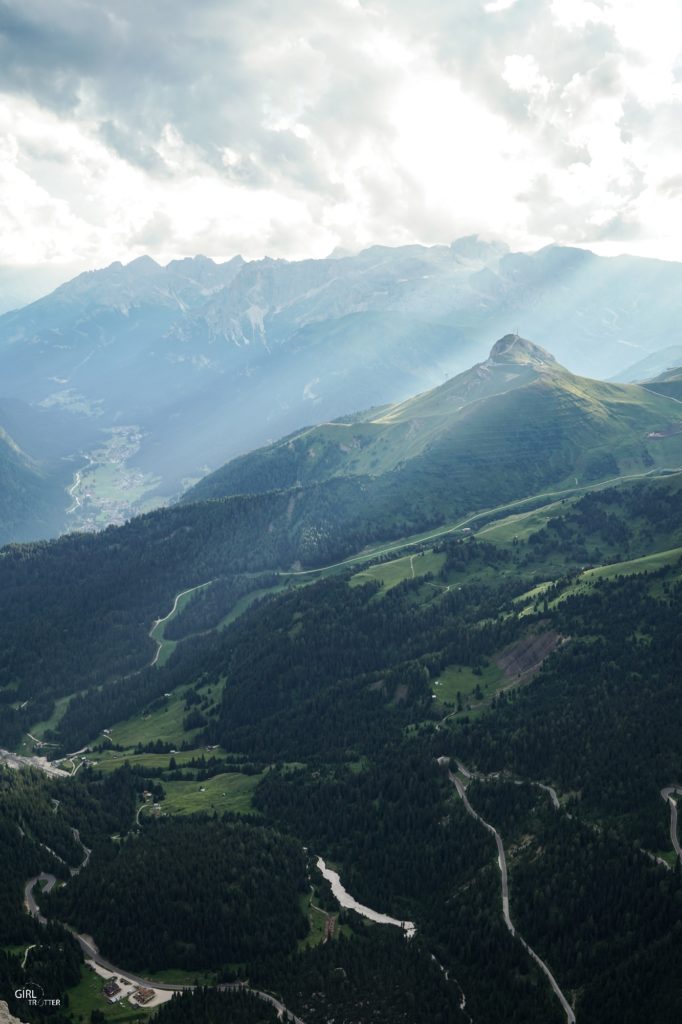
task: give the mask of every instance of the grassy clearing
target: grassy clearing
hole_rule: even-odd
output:
[[[178,768],[181,768],[191,760],[203,756],[207,758],[212,756],[225,757],[225,752],[220,749],[209,751],[203,746],[185,751],[179,751],[172,755],[147,753],[137,754],[131,751],[116,751],[108,750],[92,753],[92,759],[97,765],[98,770],[106,773],[116,770],[126,762],[151,768],[168,768],[170,757],[173,757]]]
[[[315,903],[313,892],[308,893],[308,894],[301,896],[300,902],[301,908],[309,923],[310,927],[310,931],[307,936],[298,942],[298,949],[301,950],[321,944],[324,940],[326,933],[326,926],[327,914],[319,909],[316,909],[311,905]]]
[[[168,698],[165,707],[159,708],[148,714],[141,714],[111,727],[111,741],[125,747],[134,747],[139,743],[145,743],[157,740],[179,745],[186,740],[192,740],[197,731],[187,732],[183,731],[183,722],[186,712],[184,708],[185,695],[189,687],[185,687],[176,691]]]
[[[526,540],[530,534],[542,529],[552,517],[565,514],[581,495],[571,498],[567,498],[552,502],[546,505],[528,512],[522,512],[508,516],[494,523],[475,531],[477,536],[483,537],[488,541],[505,545],[510,545],[515,538]]]
[[[659,552],[634,559],[597,567],[585,571],[580,578],[590,581],[597,579],[611,579],[618,575],[640,574],[646,572],[653,572],[667,565],[673,565],[682,559],[682,546],[671,550]]]
[[[595,567],[582,572],[578,578],[550,603],[550,609],[566,598],[574,595],[588,592],[597,580],[603,579],[608,580],[619,576],[653,573],[666,566],[675,566],[682,558],[682,548],[675,548],[670,550],[655,553],[638,558]],[[652,581],[652,590],[662,594],[660,581]],[[675,574],[675,578],[682,576],[682,565]]]
[[[228,773],[215,776],[203,782],[192,781],[162,782],[167,795],[162,804],[162,811],[168,814],[190,814],[198,812],[214,812],[255,813],[252,803],[252,795],[264,773],[253,775],[245,775],[234,773]],[[149,813],[142,811],[141,818]]]
[[[676,867],[678,858],[674,850],[656,851],[655,856],[665,861],[673,869]]]
[[[81,980],[78,985],[68,990],[69,1004],[69,1011],[73,1021],[85,1024],[90,1021],[90,1016],[93,1010],[97,1009],[103,1013],[106,1020],[112,1024],[134,1024],[138,1022],[147,1021],[153,1011],[139,1007],[132,1007],[125,1001],[111,1005],[101,993],[105,980],[82,964],[81,969]]]
[[[474,696],[476,689],[479,685],[484,697],[492,697],[505,677],[500,669],[495,664],[492,663],[481,669],[481,674],[476,674],[472,668],[465,666],[448,666],[431,684],[433,692],[437,698],[439,704],[444,705],[448,704],[457,705],[457,692],[461,693],[463,704],[465,708],[470,704],[479,702]]]
[[[426,575],[428,573],[438,574],[444,565],[446,557],[444,553],[437,554],[432,551],[426,551],[406,556],[373,566],[351,577],[349,582],[350,586],[358,586],[371,581],[380,581],[384,586],[385,593],[404,580]]]
[[[56,727],[73,695],[69,695],[64,697],[58,698],[55,702],[55,707],[53,713],[49,719],[38,722],[31,726],[30,732],[39,739],[43,739],[46,731]]]
[[[223,617],[214,629],[220,630],[229,625],[242,615],[254,602],[263,597],[280,593],[290,588],[290,583],[281,583],[269,588],[260,588],[243,595],[235,604],[228,614]],[[299,581],[296,586],[306,585],[313,580]]]

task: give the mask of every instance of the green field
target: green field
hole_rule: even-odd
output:
[[[576,581],[570,584],[550,603],[550,607],[554,607],[561,601],[573,595],[587,592],[598,580],[606,580],[613,579],[618,576],[633,575],[655,572],[667,566],[675,566],[682,558],[682,548],[675,548],[670,550],[658,552],[638,558],[595,567],[587,570],[580,574]],[[661,583],[652,580],[652,588],[659,588]],[[682,574],[682,565],[674,576],[678,579]]]
[[[523,540],[527,539],[530,534],[544,527],[549,519],[566,511],[569,504],[573,504],[578,498],[570,498],[552,502],[531,511],[521,512],[507,516],[495,522],[476,531],[477,535],[495,543],[509,544],[516,538]]]
[[[682,547],[678,547],[671,550],[659,552],[638,558],[608,565],[599,566],[585,571],[581,576],[581,580],[590,581],[598,579],[611,579],[618,575],[624,575],[639,574],[647,572],[654,572],[666,566],[675,564],[682,559]]]
[[[162,803],[162,811],[167,814],[190,814],[198,812],[214,812],[255,813],[250,797],[264,774],[244,775],[236,773],[224,773],[202,782],[192,781],[162,781],[167,795]],[[142,811],[141,819],[150,812]]]
[[[241,597],[235,604],[228,614],[224,616],[215,628],[219,630],[224,628],[233,622],[243,614],[259,598],[280,593],[289,588],[287,584],[278,584],[272,587],[257,589],[249,592]],[[297,586],[306,585],[312,580],[298,582]]]
[[[444,553],[434,553],[432,550],[404,556],[387,562],[372,566],[354,575],[349,582],[351,586],[358,586],[370,581],[380,581],[384,586],[386,592],[404,580],[421,576],[431,573],[437,575],[443,567],[446,557]]]
[[[55,700],[55,707],[53,713],[49,719],[37,723],[31,726],[30,732],[39,739],[43,739],[46,731],[50,729],[54,729],[63,714],[68,703],[73,695],[69,695]]]
[[[127,762],[133,765],[140,765],[151,768],[168,768],[170,757],[173,757],[178,768],[182,767],[194,758],[215,756],[224,757],[226,753],[219,748],[210,752],[204,747],[199,747],[191,750],[178,751],[174,754],[163,754],[147,753],[137,754],[131,751],[116,751],[108,750],[92,753],[92,760],[96,763],[98,771],[107,772],[114,771]]]
[[[431,685],[434,694],[441,705],[451,704],[456,706],[458,690],[461,694],[465,709],[468,703],[473,706],[480,701],[473,696],[476,689],[479,685],[485,698],[491,698],[498,688],[500,683],[504,678],[502,671],[492,662],[481,669],[481,674],[476,674],[472,668],[465,666],[449,666],[439,675],[438,679],[432,680]]]
[[[185,695],[189,687],[183,687],[173,692],[168,699],[165,707],[159,708],[148,714],[141,714],[111,727],[111,742],[126,747],[134,747],[138,744],[158,740],[179,745],[186,740],[192,740],[199,729],[187,732],[183,730],[183,720],[186,714],[184,705]]]
[[[300,901],[302,911],[306,917],[310,925],[310,930],[309,934],[298,942],[298,948],[303,949],[321,944],[325,938],[326,930],[326,913],[319,909],[315,909],[311,904],[315,903],[314,894],[311,892],[302,896]]]

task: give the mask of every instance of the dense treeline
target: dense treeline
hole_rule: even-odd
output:
[[[57,780],[53,785],[53,797],[60,802],[56,812],[71,826],[78,829],[86,845],[91,845],[110,835],[127,831],[133,821],[138,796],[146,788],[151,788],[150,779],[135,774],[129,767],[124,766],[114,772],[104,775],[97,774],[91,767],[81,768],[73,778]]]
[[[415,600],[423,581],[407,580],[378,600],[377,584],[349,588],[344,576],[297,589],[254,607],[224,631],[190,639],[179,646],[163,669],[151,669],[71,699],[54,735],[66,749],[75,749],[115,722],[142,710],[153,700],[189,681],[205,685],[228,678],[216,720],[209,720],[205,740],[261,761],[315,757],[344,760],[352,751],[372,749],[379,740],[394,738],[413,719],[431,715],[428,677],[450,663],[475,664],[516,637],[518,627],[515,618],[497,618],[497,611],[526,585],[521,581],[492,587],[473,584],[442,595],[428,588]]]
[[[486,860],[489,846],[484,832],[468,817],[435,762],[418,742],[410,742],[381,752],[377,761],[358,771],[340,766],[325,772],[306,770],[268,773],[255,792],[254,803],[265,815],[304,838],[313,853],[342,866],[343,883],[356,899],[401,919],[411,918],[432,900],[438,880],[463,880],[472,869]]]
[[[441,580],[450,580],[453,574],[470,571],[474,566],[486,566],[497,567],[507,564],[511,559],[511,554],[507,550],[477,538],[472,535],[465,539],[459,538],[442,542],[432,549],[437,553],[444,553],[446,557],[440,573]]]
[[[529,535],[529,547],[525,561],[559,552],[574,562],[600,563],[606,561],[617,561],[641,555],[655,549],[676,546],[682,542],[682,506],[678,481],[665,480],[642,483],[629,487],[611,488],[587,494],[572,506],[551,517],[545,527]]]
[[[682,985],[677,972],[658,967],[651,973],[654,949],[661,962],[674,963],[682,947],[682,876],[678,870],[667,870],[612,829],[586,823],[551,805],[548,795],[538,787],[491,780],[470,784],[468,795],[475,810],[502,833],[507,853],[512,918],[520,933],[550,965],[564,991],[578,993],[577,1017],[588,1024],[632,1024],[644,1020],[655,1020],[657,1024],[675,1024],[682,1011]],[[618,985],[614,980],[614,965],[618,965]]]
[[[223,673],[228,677],[217,720],[207,726],[206,739],[257,758],[345,760],[363,752],[373,752],[380,743],[395,741],[407,723],[432,716],[429,678],[449,663],[474,664],[515,637],[518,627],[513,617],[480,623],[476,620],[496,610],[511,594],[506,588],[488,590],[473,585],[454,592],[417,602],[415,597],[424,584],[419,580],[406,580],[379,599],[376,583],[350,589],[342,578],[321,581],[244,617],[215,649],[214,659],[201,661],[211,679]]]
[[[17,1017],[28,1022],[50,1019],[55,1024],[66,1022],[66,990],[80,980],[81,951],[71,935],[55,922],[44,927],[26,913],[23,905],[24,887],[27,881],[43,872],[52,873],[59,881],[72,883],[71,874],[84,860],[84,850],[72,829],[81,828],[84,840],[96,847],[115,823],[126,828],[132,817],[134,794],[127,772],[116,773],[106,780],[95,780],[85,771],[72,779],[53,780],[33,771],[12,771],[0,769],[0,945],[31,947],[24,956],[12,956],[0,949],[0,993]],[[14,991],[34,985],[40,986],[48,999],[61,999],[61,1007],[30,1007],[26,1000],[14,998]],[[41,906],[47,898],[39,896]]]
[[[537,390],[532,408],[511,430],[509,418],[519,395],[500,395],[483,432],[465,420],[443,434],[423,458],[412,460],[382,476],[340,477],[280,491],[281,479],[266,480],[258,492],[158,510],[97,534],[73,534],[52,542],[7,546],[0,556],[0,688],[18,682],[17,698],[34,700],[71,693],[138,669],[153,657],[154,647],[147,634],[152,621],[170,608],[175,592],[215,577],[280,569],[298,561],[309,566],[333,562],[373,541],[420,532],[474,508],[486,508],[539,491],[552,480],[564,478],[581,453],[565,434],[565,425],[552,422],[553,395]],[[519,455],[531,451],[534,459]]]
[[[423,735],[381,753],[376,761],[354,770],[338,767],[325,771],[269,772],[255,793],[255,804],[266,814],[303,837],[312,851],[338,863],[343,884],[358,901],[399,918],[417,921],[416,949],[423,942],[465,989],[469,1013],[483,1024],[496,1024],[501,1019],[526,1022],[562,1020],[550,989],[521,947],[511,939],[502,922],[495,844],[488,833],[468,815],[432,752],[441,734]],[[509,787],[507,815],[524,814],[533,798],[530,787]],[[299,960],[291,974],[295,983],[306,968]]]
[[[672,966],[682,953],[682,879],[678,871],[667,871],[614,833],[592,828],[561,814],[548,813],[536,831],[533,843],[524,847],[521,855],[512,863],[511,880],[512,907],[516,922],[526,938],[554,965],[560,968],[560,978],[573,990],[581,992],[576,1015],[585,1024],[637,1024],[644,1020],[655,1020],[657,1024],[674,1024],[682,1018],[682,982]],[[657,959],[670,967],[651,972],[653,950]],[[619,965],[619,986],[613,982],[614,965]]]
[[[237,575],[217,579],[209,586],[195,592],[181,610],[164,626],[164,638],[178,640],[195,633],[214,628],[229,613],[240,598],[254,591],[276,586],[279,578],[276,573],[263,573],[256,575]]]
[[[286,1005],[308,1024],[359,1024],[465,1024],[468,1018],[459,1009],[461,994],[457,984],[448,978],[419,940],[406,940],[396,928],[364,928],[361,924],[351,939],[340,938],[285,959],[273,959],[253,972],[253,983],[269,987],[281,994]]]
[[[82,861],[82,850],[72,834],[70,821],[61,813],[57,801],[58,787],[37,773],[12,771],[0,767],[0,861],[2,868],[0,875],[0,944],[31,943],[42,940],[41,928],[25,913],[23,905],[24,886],[28,878],[47,871],[62,879],[69,879],[69,866],[74,867]]]
[[[17,680],[20,685],[13,699],[31,699],[47,690],[54,697],[136,669],[153,657],[154,644],[147,634],[154,618],[170,609],[176,591],[203,582],[223,571],[229,573],[266,567],[288,556],[289,546],[282,532],[267,532],[272,518],[285,511],[288,499],[282,494],[256,499],[246,497],[194,507],[159,510],[98,534],[72,534],[51,542],[5,547],[0,555],[0,687]]]
[[[678,739],[682,731],[682,710],[678,682],[682,665],[682,642],[679,625],[682,608],[682,584],[665,584],[665,572],[655,577],[644,575],[599,582],[592,590],[567,597],[550,612],[552,627],[573,640],[552,655],[537,678],[520,696],[473,725],[464,727],[453,743],[461,755],[489,771],[508,766],[524,777],[554,782],[561,791],[577,793],[586,809],[603,819],[619,820],[632,839],[652,850],[668,848],[666,811],[658,791],[667,784],[682,779],[682,753]],[[651,589],[656,579],[663,589],[658,597]]]
[[[309,928],[300,908],[300,895],[307,890],[306,863],[301,844],[263,827],[236,820],[217,820],[201,817],[150,821],[141,834],[132,834],[123,842],[101,847],[89,868],[47,902],[53,915],[95,935],[101,950],[115,962],[133,969],[158,970],[169,967],[196,969],[218,968],[291,949]]]
[[[3,866],[0,882],[0,942],[34,941],[40,930],[23,909],[23,887],[28,878],[45,870],[66,881],[72,869],[79,867],[84,857],[83,848],[73,830],[78,829],[83,843],[93,846],[107,838],[110,833],[127,829],[133,819],[135,804],[135,790],[145,788],[147,780],[134,778],[130,772],[122,770],[102,779],[95,779],[87,769],[71,779],[52,780],[34,771],[13,771],[0,768],[0,862]]]
[[[65,991],[79,982],[82,957],[79,946],[69,932],[57,925],[49,925],[45,928],[36,928],[36,933],[33,937],[34,946],[27,952],[25,968],[22,957],[11,955],[0,948],[0,997],[8,1003],[10,1011],[25,1024],[40,1024],[46,1020],[53,1024],[68,1024],[72,1019],[68,1012],[68,997]],[[43,992],[46,999],[59,1000],[60,1006],[31,1006],[27,1000],[16,998],[15,993],[27,987]]]
[[[219,991],[215,989],[200,988],[192,992],[178,993],[168,1002],[162,1005],[154,1016],[154,1024],[276,1024],[278,1018],[276,1010],[270,1005],[247,991]]]

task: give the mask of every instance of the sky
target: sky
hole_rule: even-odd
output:
[[[355,251],[372,244],[441,243],[472,233],[503,240],[513,249],[534,249],[552,242],[584,246],[607,256],[621,252],[682,260],[682,2],[675,0],[288,0],[0,0],[0,266],[58,271],[96,267],[148,253],[161,262],[188,255],[300,258],[325,256],[335,249]]]

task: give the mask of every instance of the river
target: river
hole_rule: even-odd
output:
[[[344,908],[353,910],[360,915],[377,923],[396,926],[404,930],[407,938],[412,938],[416,932],[416,925],[410,921],[401,921],[367,907],[359,903],[345,890],[338,873],[326,867],[325,861],[321,857],[317,857],[317,866],[326,880],[330,882],[333,894],[340,905]]]

